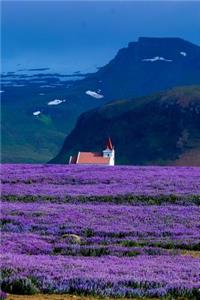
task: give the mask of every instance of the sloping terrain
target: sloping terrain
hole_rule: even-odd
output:
[[[112,100],[133,98],[146,95],[177,86],[200,84],[200,47],[179,38],[141,38],[136,42],[129,43],[128,47],[120,50],[113,60],[93,74],[75,74],[71,76],[67,75],[51,74],[38,74],[31,76],[22,75],[18,76],[12,72],[3,75],[2,82],[2,162],[44,162],[49,160],[56,155],[60,148],[65,136],[72,130],[80,114],[91,109],[101,106]],[[56,105],[54,100],[60,100]]]
[[[189,87],[181,87],[177,88],[150,96],[131,100],[123,100],[109,103],[99,108],[83,114],[80,117],[75,128],[67,138],[58,156],[50,162],[59,163],[64,163],[68,162],[69,155],[74,154],[78,151],[100,151],[104,145],[104,141],[107,136],[111,136],[116,149],[116,162],[120,164],[138,164],[143,165],[148,164],[157,164],[200,165],[199,157],[200,141],[200,86],[193,86]]]

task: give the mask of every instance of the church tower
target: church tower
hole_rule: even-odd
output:
[[[110,166],[114,166],[115,164],[115,153],[114,146],[112,144],[110,137],[109,137],[106,144],[106,148],[107,149],[103,150],[103,157],[106,158],[110,158],[109,166],[110,164]]]

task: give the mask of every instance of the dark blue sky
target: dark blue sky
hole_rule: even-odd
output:
[[[102,1],[96,2],[42,1],[3,1],[2,24],[2,52],[3,70],[8,71],[16,70],[20,68],[51,67],[53,71],[68,73],[80,70],[84,72],[93,71],[98,66],[105,64],[115,55],[119,48],[127,46],[128,42],[137,40],[139,36],[180,37],[200,45],[200,2],[162,2],[152,2],[148,1],[144,2],[117,2],[113,1],[109,2]]]

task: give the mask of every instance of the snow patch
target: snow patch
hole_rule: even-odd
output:
[[[2,85],[11,85],[12,83],[12,81],[10,81],[2,79],[1,84]]]
[[[51,85],[58,86],[63,86],[65,84],[61,83],[54,83]]]
[[[41,85],[40,88],[55,88],[55,86],[49,85]]]
[[[185,57],[187,56],[187,53],[182,51],[181,50],[180,54]]]
[[[41,111],[36,111],[32,113],[34,114],[32,115],[37,116],[41,114]]]
[[[159,61],[172,62],[172,60],[168,59],[167,59],[163,57],[155,56],[157,57],[151,58],[142,59],[142,61],[151,62]]]
[[[98,94],[100,93],[93,91],[89,90],[85,92],[86,94],[94,98],[98,99],[102,99],[104,96],[102,94]]]
[[[47,82],[43,80],[33,80],[35,81],[30,81],[31,84],[43,84]],[[29,79],[24,79],[27,80]]]
[[[66,102],[65,98],[64,100],[56,99],[47,103],[49,104],[47,105],[58,105],[64,102]]]

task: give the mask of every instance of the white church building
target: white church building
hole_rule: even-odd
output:
[[[70,164],[74,164],[89,165],[93,164],[94,165],[103,165],[114,166],[115,164],[115,151],[114,147],[110,138],[109,137],[106,143],[106,147],[105,150],[102,151],[102,153],[90,152],[77,152],[79,153],[75,156],[70,156],[69,163]]]

